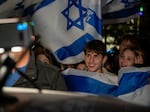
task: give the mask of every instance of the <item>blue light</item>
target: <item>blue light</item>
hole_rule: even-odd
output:
[[[110,54],[114,53],[114,50],[107,50],[107,53],[111,53]]]
[[[138,13],[140,14],[141,17],[143,14],[143,12]]]
[[[20,31],[27,30],[28,29],[28,25],[25,21],[24,23],[18,23],[17,26],[17,30]]]

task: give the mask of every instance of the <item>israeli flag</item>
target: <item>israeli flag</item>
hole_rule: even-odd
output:
[[[44,46],[51,50],[54,55],[59,62],[65,64],[72,64],[77,63],[83,60],[83,48],[86,43],[94,39],[100,39],[101,41],[102,29],[101,8],[101,0],[43,0],[40,4],[36,6],[36,9],[32,17],[35,23],[35,27],[36,33],[40,35],[41,36],[41,40]],[[107,2],[111,0],[104,0],[106,1],[102,3],[109,3]]]
[[[117,97],[123,100],[133,103],[142,104],[140,105],[150,106],[150,93],[149,95],[150,91],[150,67],[144,67],[140,68],[132,67],[128,67],[121,69],[119,72],[119,84],[117,92],[117,95],[118,93]]]
[[[149,70],[150,72],[150,67],[141,68],[131,67],[126,67],[128,68],[124,68],[119,71],[119,77],[113,75],[107,74],[103,74],[92,72],[83,71],[79,70],[72,69],[68,69],[62,72],[63,75],[67,85],[69,89],[69,91],[80,92],[93,94],[98,95],[108,95],[120,98],[121,99],[131,102],[140,104],[145,105],[149,105],[150,107],[150,75]]]
[[[140,7],[140,1],[142,0],[113,0],[113,1],[104,7],[103,6],[102,12],[103,24],[108,24],[121,23],[126,21],[130,19],[131,18],[136,18],[140,16],[140,12],[139,14],[140,10],[139,11]]]
[[[116,92],[116,88],[118,84],[118,77],[114,75],[105,74],[93,72],[84,71],[70,68],[62,72],[63,75],[69,90],[70,91],[80,92],[94,94],[100,95],[101,94],[112,94],[112,91]]]

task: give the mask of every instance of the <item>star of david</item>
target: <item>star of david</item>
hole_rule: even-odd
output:
[[[84,30],[84,20],[83,20],[86,15],[87,9],[82,6],[81,0],[68,0],[68,4],[67,8],[62,11],[62,13],[65,17],[67,20],[67,30],[68,30],[73,26],[74,26],[82,30]],[[76,7],[79,13],[79,16],[76,18],[73,19],[75,20],[71,19],[70,15],[69,17],[70,10],[74,5],[75,9]]]

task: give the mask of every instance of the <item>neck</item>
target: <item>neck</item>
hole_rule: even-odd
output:
[[[103,73],[103,69],[101,68],[96,72],[101,73]]]
[[[19,68],[20,68],[28,64],[30,57],[30,51],[27,51],[23,56],[21,60],[18,62],[17,61],[16,67]]]

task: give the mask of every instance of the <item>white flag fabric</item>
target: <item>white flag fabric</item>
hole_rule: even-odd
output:
[[[136,18],[140,16],[140,1],[142,0],[112,0],[112,2],[107,5],[108,6],[103,7],[102,12],[103,24],[111,24],[125,22],[128,20],[130,19],[128,18]]]
[[[134,103],[141,104],[146,106],[150,106],[150,93],[149,95],[150,91],[150,67],[144,67],[140,68],[132,67],[126,67],[128,68],[124,68],[119,71],[119,86],[118,90],[121,90],[125,92],[120,92],[118,96],[118,98]]]
[[[77,63],[83,60],[83,48],[86,43],[91,40],[96,39],[101,39],[102,29],[101,11],[101,7],[105,6],[105,4],[107,4],[112,0],[0,0],[0,17],[8,17],[21,16],[25,17],[26,16],[31,15],[35,23],[35,29],[36,33],[40,35],[42,43],[46,47],[50,50],[51,50],[54,55],[59,62],[65,64],[70,64]]]
[[[107,74],[103,74],[97,73],[84,71],[72,69],[68,69],[62,72],[63,75],[69,90],[72,91],[78,92],[89,93],[97,95],[108,95],[120,98],[127,101],[144,105],[149,105],[150,107],[150,75],[149,70],[150,72],[150,67],[140,68],[132,67],[128,67],[120,70],[119,75],[118,82],[116,82],[116,77]]]
[[[41,40],[44,46],[51,50],[54,55],[59,62],[65,64],[72,64],[77,63],[83,60],[83,48],[86,43],[91,40],[96,39],[100,39],[101,41],[102,29],[102,20],[101,13],[103,12],[104,16],[103,18],[104,23],[110,18],[109,14],[112,15],[111,11],[115,11],[120,10],[126,6],[132,6],[130,5],[139,1],[139,0],[104,0],[0,0],[0,18],[9,17],[22,16],[26,16],[31,15],[33,20],[35,21],[35,27],[36,33],[40,35],[41,36]],[[129,7],[124,9],[128,9],[129,14],[132,15],[131,12],[136,13],[134,11],[130,11]],[[123,16],[124,14],[127,18],[129,16],[128,13],[121,13]],[[116,15],[112,17],[119,17],[120,13],[114,13]],[[114,22],[112,18],[110,19]]]
[[[72,64],[77,63],[83,60],[83,48],[86,43],[91,40],[96,39],[101,39],[102,30],[101,9],[101,0],[44,0],[38,5],[37,9],[33,15],[33,19],[35,23],[35,29],[37,33],[41,36],[41,40],[44,45],[49,49],[50,49],[60,63],[67,64]]]

